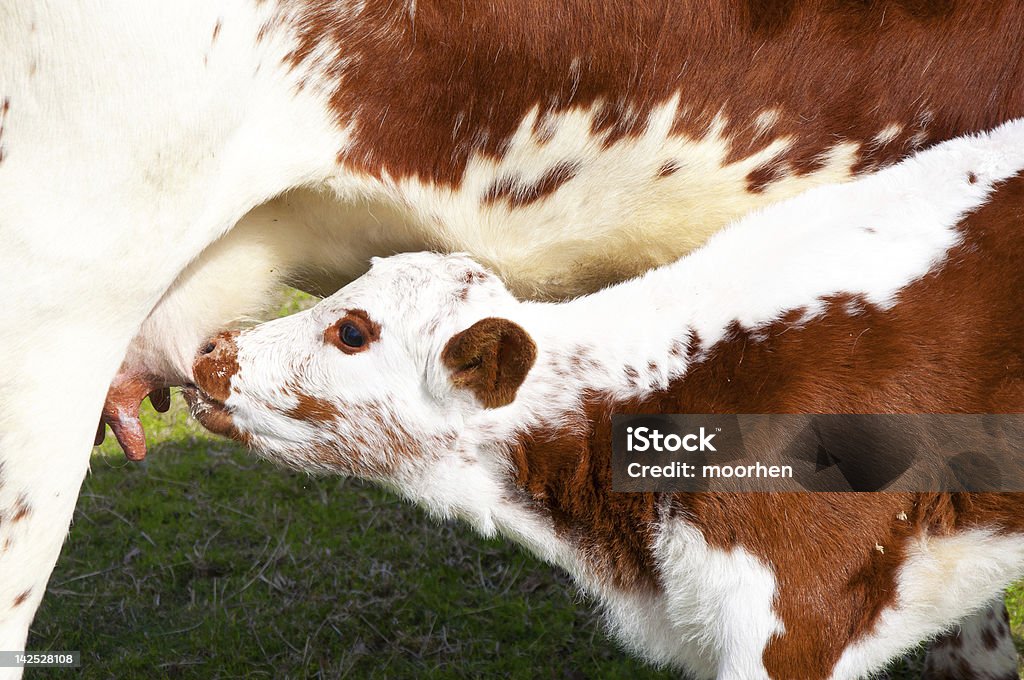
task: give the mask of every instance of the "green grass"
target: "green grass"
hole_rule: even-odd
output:
[[[587,677],[659,677],[622,653],[601,634],[589,609],[576,603],[573,588],[550,569],[504,543],[481,540],[456,523],[439,525],[417,510],[374,488],[341,479],[313,479],[259,462],[228,442],[199,433],[179,403],[169,418],[147,417],[149,426],[161,441],[142,465],[126,463],[112,445],[104,445],[85,484],[72,532],[32,631],[32,649],[80,649],[83,654],[83,675],[90,677],[140,677],[154,670],[172,677],[465,677],[504,672],[525,678],[544,667],[556,678],[581,670]]]
[[[672,678],[629,657],[604,634],[589,602],[582,601],[564,576],[506,543],[481,539],[461,524],[437,523],[391,495],[352,480],[312,478],[261,462],[228,441],[207,434],[187,418],[179,395],[170,413],[161,416],[146,408],[144,416],[152,448],[143,464],[127,463],[111,437],[94,455],[69,537],[31,632],[30,650],[81,650],[84,663],[78,671],[40,670],[28,677],[170,678],[451,678],[493,676],[524,678]],[[1015,634],[1024,631],[1024,589],[1016,588],[1009,598]],[[916,658],[895,666],[891,677],[906,677],[921,661]],[[293,312],[309,302],[294,295],[281,309]]]

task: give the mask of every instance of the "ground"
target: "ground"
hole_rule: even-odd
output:
[[[111,437],[95,452],[71,532],[28,640],[31,650],[81,650],[80,670],[40,670],[26,677],[317,678],[441,678],[507,676],[518,678],[675,678],[628,657],[605,633],[591,607],[561,574],[504,542],[483,540],[458,523],[439,524],[390,494],[351,480],[307,477],[258,460],[228,441],[208,434],[188,419],[179,395],[171,412],[161,417],[145,407],[151,450],[142,464],[127,463]],[[1011,617],[1018,644],[1024,629],[1024,586],[1011,591]],[[915,678],[919,655],[892,667],[890,678]],[[309,299],[293,293],[280,310],[285,314],[307,304]]]

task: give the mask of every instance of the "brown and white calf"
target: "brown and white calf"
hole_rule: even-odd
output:
[[[613,629],[626,645],[652,662],[679,667],[700,678],[792,680],[865,677],[905,651],[976,615],[982,624],[955,641],[968,644],[950,657],[947,678],[1016,678],[1008,622],[987,612],[987,605],[1024,572],[1024,508],[1021,494],[726,494],[612,493],[610,463],[611,415],[627,413],[1008,413],[1024,408],[1024,119],[983,135],[952,140],[862,180],[814,190],[745,218],[681,261],[592,295],[561,304],[516,301],[502,281],[466,256],[420,253],[375,260],[370,272],[307,312],[215,338],[195,361],[194,412],[209,428],[241,440],[271,458],[302,469],[355,475],[380,482],[442,516],[464,518],[485,535],[503,534],[570,572],[601,604]]]
[[[672,260],[745,211],[826,182],[846,180],[943,139],[1024,114],[1024,7],[1014,0],[922,2],[915,0],[645,2],[570,0],[515,2],[420,0],[197,0],[98,3],[81,0],[6,0],[0,8],[0,390],[0,649],[20,648],[69,524],[100,411],[133,457],[145,454],[137,404],[149,390],[188,380],[194,347],[212,332],[260,307],[281,279],[329,292],[364,272],[369,256],[409,250],[465,250],[494,270],[520,297],[555,298],[586,292]]]

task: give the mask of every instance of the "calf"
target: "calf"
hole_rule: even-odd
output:
[[[907,650],[980,612],[1024,571],[1024,516],[1018,494],[756,494],[612,493],[610,465],[611,415],[635,413],[741,413],[1024,412],[1024,119],[981,136],[955,139],[855,183],[819,188],[741,220],[681,261],[601,292],[562,304],[518,302],[498,278],[465,256],[422,253],[375,260],[369,273],[307,312],[213,339],[195,361],[194,413],[210,430],[232,436],[275,460],[306,470],[361,476],[393,488],[441,517],[462,517],[485,535],[504,534],[567,571],[600,603],[615,634],[650,662],[680,667],[698,678],[816,680],[864,677]],[[950,662],[961,678],[1015,678],[1007,622],[988,615],[978,635],[956,638],[979,647]]]
[[[1014,0],[886,0],[677,2],[673,0],[512,2],[424,0],[190,0],[91,5],[65,0],[6,0],[0,13],[0,389],[0,515],[0,565],[0,649],[20,649],[71,519],[98,416],[111,423],[131,458],[146,453],[137,408],[146,392],[189,380],[194,349],[206,336],[263,305],[280,280],[329,292],[362,273],[370,256],[425,249],[468,251],[491,268],[519,296],[551,299],[587,292],[677,258],[734,217],[816,185],[850,179],[944,139],[1024,114],[1024,6]],[[53,404],[60,395],[61,427],[53,427]]]

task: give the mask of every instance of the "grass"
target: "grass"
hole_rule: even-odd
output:
[[[82,674],[88,677],[134,677],[153,672],[171,677],[469,677],[504,672],[523,677],[542,664],[559,678],[583,668],[587,677],[655,677],[604,639],[587,608],[576,605],[572,588],[549,569],[504,543],[480,540],[458,524],[438,525],[417,510],[376,489],[341,479],[313,479],[259,462],[230,443],[199,433],[179,408],[161,424],[152,416],[149,423],[162,439],[142,465],[129,464],[109,446],[94,458],[69,540],[32,631],[32,648],[80,649],[84,655]]]
[[[208,434],[187,418],[180,396],[169,414],[143,413],[152,447],[145,463],[127,463],[111,437],[94,455],[68,539],[30,634],[30,650],[81,650],[83,662],[79,670],[37,670],[28,677],[138,678],[451,678],[493,676],[520,678],[672,678],[631,658],[606,636],[592,610],[563,575],[503,542],[481,539],[460,524],[439,524],[393,496],[353,480],[306,477],[259,461],[228,441]],[[1009,598],[1015,635],[1024,631],[1024,589],[1016,588]],[[892,678],[915,677],[919,656],[893,666]],[[294,294],[282,307],[282,314],[308,305],[308,299]]]

